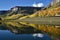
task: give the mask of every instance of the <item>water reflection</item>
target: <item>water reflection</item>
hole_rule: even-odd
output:
[[[30,35],[31,36],[31,38],[34,38],[34,39],[41,39],[42,40],[46,39],[46,40],[51,40],[52,39],[52,40],[60,40],[60,26],[56,26],[56,25],[38,25],[39,24],[25,23],[25,22],[15,22],[13,21],[13,22],[0,22],[0,29],[1,31],[0,31],[0,35],[1,35],[1,32],[3,33],[4,31],[2,32],[2,30],[7,30],[7,32],[6,32],[7,34],[9,34],[9,35],[14,35],[15,34],[15,35],[18,35],[19,37],[21,36],[22,37],[21,34],[24,35],[25,34],[25,36],[27,35]],[[6,36],[6,33],[5,36]],[[11,31],[9,32],[9,31]],[[8,32],[8,33],[7,32]],[[11,33],[10,33],[11,32]],[[2,34],[3,35],[3,34]],[[20,35],[20,36],[19,35]],[[25,37],[24,38],[25,38]],[[26,38],[27,38],[27,37]],[[50,38],[51,38],[51,39]]]
[[[45,34],[38,33],[37,34],[33,34],[34,37],[41,37],[41,39],[44,35]]]
[[[34,37],[33,34],[14,34],[7,30],[0,30],[0,40],[51,40],[49,36],[45,34],[44,33],[44,37]]]

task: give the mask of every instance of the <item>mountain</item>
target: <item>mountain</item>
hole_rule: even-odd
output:
[[[8,11],[6,10],[1,10],[0,13],[0,15],[6,14]]]
[[[42,9],[44,7],[38,7],[26,6],[16,6],[14,7],[13,7],[9,10],[2,10],[0,11],[0,15],[6,14],[7,15],[18,14],[24,14],[25,15],[32,14],[37,11]]]
[[[1,11],[0,13],[2,14],[6,14],[2,16],[4,16],[3,19],[15,19],[13,20],[18,19],[24,16],[30,15],[42,9],[44,7],[38,7],[26,6],[14,6],[16,7],[12,7],[10,10],[6,11]]]
[[[8,11],[8,15],[19,14],[27,15],[32,14],[37,11],[42,9],[44,7],[37,7],[25,6],[16,6],[12,8]]]

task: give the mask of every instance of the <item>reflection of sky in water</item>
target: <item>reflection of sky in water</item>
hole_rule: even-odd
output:
[[[46,34],[40,34],[42,33],[38,34],[40,33],[36,34],[14,34],[7,30],[0,30],[0,40],[51,40],[49,36]]]

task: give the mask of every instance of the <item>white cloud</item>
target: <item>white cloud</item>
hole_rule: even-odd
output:
[[[43,7],[45,5],[42,3],[35,4],[34,2],[33,7]]]
[[[33,4],[33,7],[37,7],[37,5],[35,4]]]
[[[37,6],[39,7],[43,7],[45,5],[42,3],[38,3]]]

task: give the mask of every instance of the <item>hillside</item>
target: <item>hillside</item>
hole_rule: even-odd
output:
[[[25,16],[20,19],[23,19],[28,18],[39,17],[40,16],[41,17],[45,17],[50,16],[48,17],[53,16],[60,16],[60,6],[54,6],[56,7],[51,7],[44,10],[38,11],[33,14],[26,17]]]
[[[20,6],[16,6],[14,7],[9,10],[8,11],[5,15],[2,16],[3,20],[12,19],[19,19],[24,16],[30,15],[38,11],[39,10],[40,10],[44,7],[34,7],[24,6],[26,7]]]

